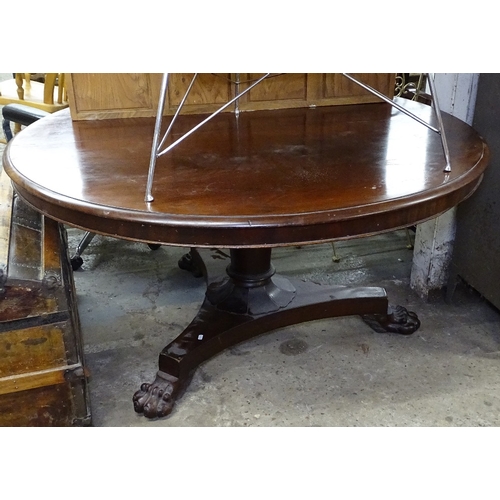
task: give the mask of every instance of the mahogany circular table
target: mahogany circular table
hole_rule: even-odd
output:
[[[157,161],[153,189],[154,202],[144,202],[155,119],[137,118],[73,122],[67,109],[39,121],[22,131],[7,146],[2,163],[20,197],[45,215],[66,224],[114,237],[191,248],[179,265],[195,272],[197,268],[207,276],[207,290],[204,302],[190,325],[159,354],[159,370],[153,383],[144,383],[133,397],[135,410],[149,418],[167,416],[188,384],[197,366],[223,349],[267,331],[300,322],[336,316],[359,315],[376,330],[412,334],[421,324],[415,313],[389,303],[384,288],[327,286],[290,280],[275,273],[271,260],[272,247],[310,244],[379,233],[408,226],[432,218],[458,204],[476,190],[488,161],[488,147],[472,128],[446,113],[443,118],[451,159],[451,172],[444,172],[445,160],[439,135],[386,103],[246,112],[239,115],[221,113]],[[224,276],[209,280],[202,249],[230,248],[231,261]],[[398,102],[426,121],[436,126],[431,107],[402,99]],[[177,119],[172,141],[200,122],[201,116],[185,115]]]

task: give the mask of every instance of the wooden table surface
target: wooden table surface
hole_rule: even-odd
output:
[[[72,122],[68,109],[56,113],[32,125],[11,141],[4,157],[4,166],[21,196],[40,211],[62,222],[95,232],[144,241],[194,247],[220,246],[238,248],[301,244],[374,233],[411,225],[435,216],[456,205],[474,190],[488,161],[488,149],[481,139],[468,125],[444,113],[444,122],[450,150],[452,171],[448,175],[443,172],[445,161],[439,135],[384,103],[374,104],[247,112],[237,118],[232,114],[221,114],[157,161],[153,189],[154,201],[146,204],[144,197],[155,120],[147,118]],[[401,99],[401,104],[436,126],[432,110],[429,106]],[[174,128],[174,139],[200,121],[200,116],[180,116]]]

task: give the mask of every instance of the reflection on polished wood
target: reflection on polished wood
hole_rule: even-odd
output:
[[[193,250],[182,264],[191,263],[207,277],[207,296],[194,321],[160,353],[158,376],[152,384],[144,384],[134,397],[135,410],[151,418],[168,415],[199,364],[229,346],[278,327],[320,318],[359,314],[376,330],[411,334],[421,324],[415,314],[389,304],[384,289],[377,287],[362,288],[328,287],[294,282],[275,274],[271,261],[271,247],[322,242],[382,232],[430,219],[459,203],[476,189],[488,162],[488,148],[482,139],[466,124],[448,115],[443,115],[451,157],[451,173],[444,173],[445,160],[439,135],[384,103],[265,111],[220,115],[158,160],[153,190],[155,201],[147,204],[144,200],[154,121],[147,118],[72,123],[69,112],[62,111],[29,127],[10,143],[3,163],[21,197],[40,211],[53,218],[90,231],[134,240],[200,248],[222,247],[231,248],[231,263],[224,278],[210,278],[201,251]],[[432,110],[423,104],[402,100],[401,104],[433,124]],[[196,115],[180,116],[173,135],[184,133],[203,118]]]

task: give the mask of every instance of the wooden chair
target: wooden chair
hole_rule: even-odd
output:
[[[13,137],[12,132],[11,123],[27,126],[44,117],[50,115],[50,113],[33,107],[20,104],[13,104],[8,104],[2,107],[3,120],[2,125],[7,142],[9,142]]]
[[[31,73],[15,73],[12,79],[0,82],[0,106],[11,104],[20,104],[32,107],[50,113],[66,108],[69,104],[67,98],[64,73],[49,73],[43,74],[43,82],[35,81],[31,81]],[[15,123],[14,133],[20,132],[21,124]]]

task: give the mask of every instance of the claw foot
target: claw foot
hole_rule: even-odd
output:
[[[180,388],[179,379],[163,372],[158,372],[154,382],[151,384],[147,383],[143,383],[140,389],[134,394],[133,399],[134,408],[137,413],[143,413],[145,417],[152,419],[165,417],[171,413]]]
[[[414,333],[420,326],[420,321],[415,313],[407,310],[407,309],[398,305],[396,306],[389,306],[388,313],[386,314],[381,314],[363,315],[362,318],[373,330],[379,333],[384,333],[388,332],[393,333],[397,333],[407,335]]]
[[[185,270],[189,272],[196,278],[203,276],[203,271],[199,267],[193,258],[191,252],[182,256],[178,261],[178,265],[180,269]]]

